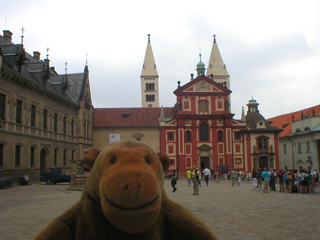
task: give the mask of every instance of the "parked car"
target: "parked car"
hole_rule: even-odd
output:
[[[70,182],[71,180],[71,176],[72,175],[63,173],[60,167],[56,167],[52,168],[49,168],[45,170],[40,179],[41,182],[46,182],[46,184],[56,184],[60,182]]]

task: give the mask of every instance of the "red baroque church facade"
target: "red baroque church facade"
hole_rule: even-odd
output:
[[[176,113],[172,119],[160,119],[161,129],[161,150],[168,154],[173,164],[172,168],[177,169],[182,172],[196,164],[199,168],[207,167],[211,169],[221,165],[244,170],[251,170],[258,167],[278,168],[279,157],[277,151],[272,151],[278,149],[278,138],[279,130],[270,126],[259,113],[257,108],[253,108],[257,111],[251,113],[252,107],[249,101],[247,115],[251,128],[247,127],[247,121],[236,120],[232,118],[235,115],[230,112],[230,106],[229,102],[231,91],[223,85],[204,75],[200,75],[183,86],[179,86],[173,93],[177,96]],[[249,118],[251,115],[257,115],[258,117]],[[264,146],[258,146],[264,140]]]

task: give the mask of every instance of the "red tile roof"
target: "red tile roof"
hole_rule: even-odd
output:
[[[159,127],[159,121],[161,110],[161,108],[95,108],[93,117],[94,119],[94,127]],[[175,109],[173,108],[164,108],[164,114],[165,118],[170,118],[174,117]]]
[[[292,115],[294,118],[294,120],[298,120],[302,119],[302,113],[304,117],[304,118],[314,116],[318,116],[320,112],[320,105],[318,105],[309,108],[290,113],[289,113],[271,118],[270,118],[266,120],[270,122],[272,126],[283,129],[283,130],[280,135],[280,137],[285,137],[291,134],[292,132]]]

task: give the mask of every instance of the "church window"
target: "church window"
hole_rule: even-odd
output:
[[[206,101],[200,101],[199,103],[199,107],[200,111],[207,111],[208,109],[208,102]]]
[[[174,140],[174,133],[172,132],[168,132],[168,140]]]
[[[146,90],[149,91],[153,91],[154,89],[154,83],[146,83]]]
[[[218,131],[218,141],[221,141],[219,142],[223,141],[223,133],[220,129],[220,131]]]
[[[200,141],[208,141],[208,134],[209,136],[208,131],[208,127],[207,123],[204,122],[200,124]]]
[[[258,149],[261,150],[266,150],[267,148],[267,139],[265,138],[260,138],[258,141]]]
[[[0,94],[0,120],[4,120],[5,118],[5,99],[6,95],[2,94]]]
[[[238,130],[236,133],[235,131],[235,139],[237,140],[241,140],[241,134]]]
[[[191,142],[191,132],[190,131],[186,131],[186,142]]]
[[[146,101],[149,102],[154,102],[155,100],[155,96],[153,95],[146,95]]]

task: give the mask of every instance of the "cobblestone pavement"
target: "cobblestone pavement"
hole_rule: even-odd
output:
[[[172,192],[169,179],[165,181],[165,187],[169,197],[193,212],[206,222],[221,239],[241,239],[250,240],[273,239],[320,239],[320,230],[318,224],[320,220],[320,187],[316,189],[316,194],[294,194],[275,192],[265,193],[253,190],[250,182],[242,182],[239,187],[232,187],[230,181],[221,181],[220,183],[210,182],[208,187],[203,182],[199,195],[192,195],[192,187],[188,187],[186,179],[180,179],[177,185],[178,191]],[[21,240],[32,239],[36,232],[52,219],[74,204],[83,192],[66,190],[69,185],[65,184],[50,185],[40,184],[34,184],[30,186],[18,186],[0,191],[0,217],[1,221],[0,234],[0,240]]]

